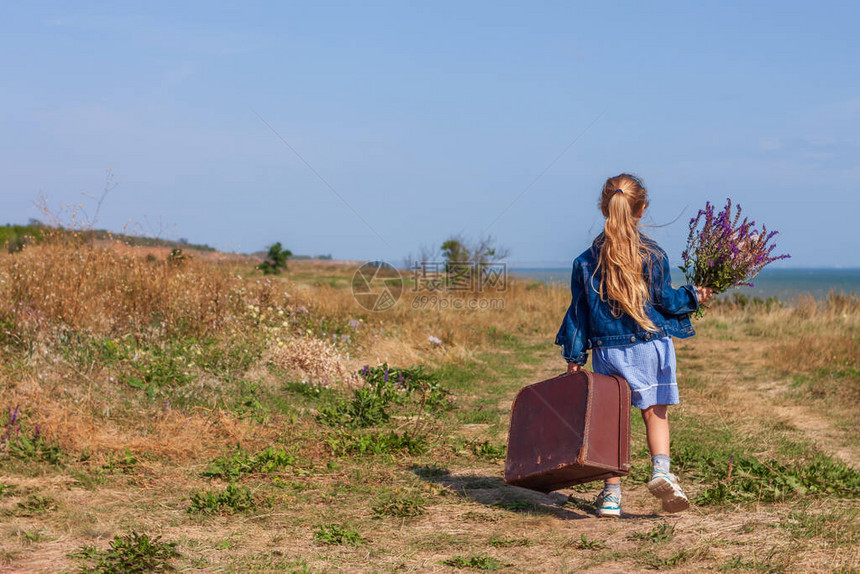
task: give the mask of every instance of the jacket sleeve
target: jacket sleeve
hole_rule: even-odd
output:
[[[573,265],[571,280],[572,299],[555,339],[555,344],[562,346],[562,355],[567,361],[582,365],[586,364],[588,356],[586,351],[588,347],[589,317],[586,294],[584,290],[580,265],[575,261]]]
[[[663,314],[674,315],[680,315],[695,312],[699,307],[698,295],[695,286],[689,285],[684,285],[678,288],[672,288],[668,256],[663,250],[659,249],[652,260],[652,267],[650,271],[651,281],[651,300],[654,307]]]

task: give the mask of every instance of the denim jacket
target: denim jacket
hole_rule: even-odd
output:
[[[603,238],[601,233],[590,247],[573,261],[571,283],[572,301],[556,336],[555,344],[562,346],[562,356],[569,362],[584,365],[587,360],[587,350],[596,347],[608,347],[629,346],[665,336],[688,338],[695,334],[688,314],[697,311],[699,304],[695,286],[685,285],[677,289],[672,287],[668,257],[663,249],[652,240],[643,235],[642,240],[653,250],[654,257],[643,266],[643,272],[649,284],[650,300],[645,305],[645,312],[657,328],[656,332],[645,331],[632,317],[625,313],[615,318],[609,302],[601,300],[599,290],[601,275],[597,265]]]

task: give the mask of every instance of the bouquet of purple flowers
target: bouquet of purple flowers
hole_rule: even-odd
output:
[[[741,205],[736,205],[733,217],[731,199],[727,199],[726,207],[715,216],[714,207],[709,201],[690,222],[690,230],[686,248],[682,255],[683,263],[680,268],[684,273],[688,281],[694,285],[712,288],[715,293],[721,293],[734,286],[753,285],[752,280],[765,266],[774,261],[791,257],[787,255],[772,256],[777,244],[769,242],[779,233],[775,231],[768,232],[764,224],[759,231],[754,222],[745,217],[741,222]]]

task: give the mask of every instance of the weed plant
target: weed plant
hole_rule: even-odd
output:
[[[256,500],[248,487],[240,486],[232,483],[227,486],[225,490],[220,492],[203,490],[192,494],[188,509],[188,513],[209,515],[218,514],[230,514],[253,511],[261,502]]]
[[[80,568],[80,573],[113,574],[143,574],[147,573],[173,571],[170,560],[181,555],[176,549],[177,543],[162,541],[160,536],[151,538],[146,534],[141,534],[133,531],[126,535],[114,537],[106,550],[100,550],[93,546],[84,546],[68,556],[91,563]]]
[[[215,477],[225,479],[234,480],[248,474],[267,473],[294,465],[296,461],[295,457],[282,448],[277,448],[270,446],[255,455],[251,455],[239,448],[230,457],[223,457],[213,460],[203,473],[203,477]]]

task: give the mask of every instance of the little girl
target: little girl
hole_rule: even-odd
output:
[[[668,257],[658,245],[639,230],[639,222],[648,204],[647,191],[640,179],[628,174],[622,174],[606,180],[599,202],[605,221],[604,230],[587,250],[574,260],[571,282],[572,301],[554,343],[563,346],[562,355],[568,361],[568,372],[580,371],[587,360],[587,349],[593,349],[593,368],[596,373],[620,376],[627,380],[632,392],[632,404],[642,411],[653,468],[648,490],[661,501],[664,512],[679,512],[689,508],[689,501],[678,483],[677,477],[670,473],[670,439],[666,405],[678,404],[675,353],[671,337],[688,338],[695,334],[688,316],[712,295],[712,289],[687,285],[674,289],[671,284]],[[621,491],[620,478],[607,479],[596,503],[598,516],[605,517],[620,517]]]

